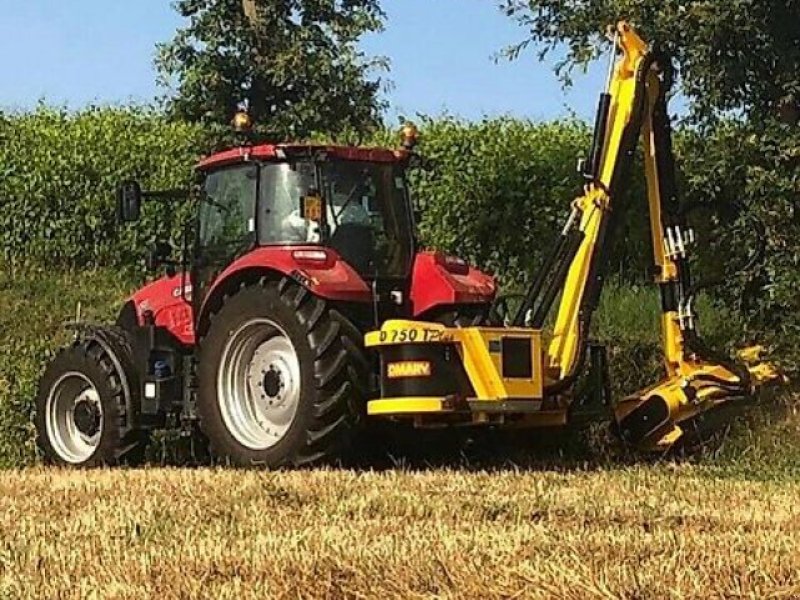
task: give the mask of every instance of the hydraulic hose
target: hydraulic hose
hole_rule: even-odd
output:
[[[595,181],[598,179],[607,132],[608,118],[612,100],[611,93],[605,92],[600,95],[595,121],[593,138],[588,160],[583,175],[589,181]]]
[[[555,272],[532,319],[532,327],[537,330],[542,328],[552,305],[558,293],[563,286],[569,272],[572,262],[576,255],[585,237],[584,233],[578,230],[571,230],[567,236],[565,242],[565,250],[563,258],[559,262]]]
[[[534,307],[549,276],[557,264],[561,264],[564,260],[563,256],[568,243],[570,234],[578,218],[579,213],[573,209],[552,250],[546,257],[542,265],[535,276],[525,295],[525,300],[520,306],[512,321],[513,326],[521,327],[526,325],[526,316]]]
[[[526,315],[533,307],[549,274],[563,252],[566,241],[566,236],[562,234],[551,251],[546,257],[544,262],[538,271],[525,296],[525,300],[520,306],[511,323],[517,327],[521,327],[525,325]]]

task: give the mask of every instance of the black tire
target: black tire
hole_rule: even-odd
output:
[[[48,366],[40,382],[36,403],[35,425],[37,433],[37,444],[47,464],[87,468],[125,464],[136,465],[143,460],[148,439],[144,432],[134,430],[129,426],[122,378],[107,350],[95,340],[82,340],[61,351]],[[67,402],[71,384],[74,379],[76,388],[86,383],[87,389],[94,388],[101,411],[92,415],[96,421],[93,425],[99,427],[99,439],[92,453],[81,458],[77,452],[68,457],[69,446],[62,441],[68,434],[61,435],[55,432],[64,432],[63,428],[57,425],[58,421],[48,417],[61,392],[65,394],[63,402]],[[65,421],[77,422],[73,412],[71,417],[65,417]]]
[[[285,278],[278,282],[265,279],[256,284],[242,287],[238,292],[226,298],[221,308],[211,317],[208,331],[200,343],[198,366],[198,392],[197,405],[201,430],[208,439],[211,453],[215,460],[242,466],[261,466],[269,468],[294,467],[318,463],[339,457],[348,446],[365,412],[366,400],[366,384],[369,366],[364,354],[361,333],[343,314],[289,279]],[[254,449],[240,442],[224,421],[217,386],[226,345],[233,335],[250,320],[266,317],[281,328],[290,340],[299,363],[300,379],[299,401],[293,418],[280,439],[270,447]]]

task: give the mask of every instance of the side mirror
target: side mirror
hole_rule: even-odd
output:
[[[141,215],[142,196],[143,197],[141,186],[137,181],[126,181],[119,187],[117,199],[117,220],[121,223],[130,223],[138,221]]]

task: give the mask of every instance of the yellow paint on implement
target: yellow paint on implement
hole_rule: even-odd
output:
[[[391,345],[401,345],[411,343],[447,343],[453,340],[453,331],[441,324],[418,321],[396,319],[385,322],[380,330],[367,333],[365,337],[365,346],[369,348]]]
[[[607,219],[612,209],[612,200],[605,191],[610,188],[620,154],[623,137],[633,115],[637,90],[636,72],[648,52],[648,46],[626,23],[620,23],[617,27],[622,58],[617,62],[608,92],[612,97],[606,142],[603,152],[599,180],[588,184],[583,194],[574,201],[581,213],[579,229],[584,233],[584,238],[569,269],[547,354],[548,369],[558,370],[561,379],[572,373],[578,357],[580,340],[579,321],[582,300],[588,286],[591,263],[596,253],[603,221]]]
[[[587,290],[596,283],[592,275],[608,219],[621,191],[617,177],[629,158],[635,134],[644,146],[644,160],[654,261],[664,300],[661,319],[662,343],[666,375],[663,380],[620,401],[613,409],[623,437],[645,448],[670,447],[698,415],[752,395],[758,385],[783,378],[773,365],[759,362],[762,348],[752,347],[739,354],[743,365],[737,366],[705,349],[696,333],[689,275],[684,266],[692,236],[674,212],[663,207],[662,185],[671,183],[671,149],[663,150],[671,141],[666,116],[666,88],[671,79],[657,56],[626,22],[618,23],[615,38],[622,57],[614,62],[604,100],[603,145],[599,167],[572,206],[574,210],[563,232],[579,233],[577,250],[568,266],[553,331],[546,352],[542,347],[542,332],[536,329],[475,327],[450,329],[440,324],[402,320],[390,321],[365,337],[367,347],[451,344],[456,354],[438,349],[443,365],[459,359],[458,379],[468,376],[475,398],[449,397],[445,399],[396,398],[369,402],[369,414],[426,414],[419,419],[434,423],[436,412],[452,412],[465,401],[473,412],[472,423],[486,422],[489,413],[502,413],[501,420],[516,410],[518,418],[509,420],[515,426],[536,421],[549,409],[554,419],[566,422],[567,408],[582,391],[574,385],[580,379],[586,332],[581,330]],[[451,393],[433,387],[426,389],[423,382],[413,393]],[[413,360],[425,359],[425,349],[414,348]],[[387,356],[403,355],[403,351],[386,352]]]
[[[465,369],[479,399],[483,400],[498,401],[522,398],[542,399],[544,386],[542,368],[542,355],[541,332],[537,330],[520,328],[497,328],[475,327],[454,330],[453,337],[459,342]],[[503,376],[502,355],[501,349],[504,340],[521,340],[530,342],[531,377],[526,378]]]
[[[368,415],[375,416],[408,415],[453,412],[445,406],[445,398],[419,397],[408,397],[406,398],[394,398],[375,400],[368,402]]]
[[[380,330],[368,333],[365,338],[365,345],[370,348],[398,345],[454,344],[478,399],[492,401],[526,398],[542,398],[544,385],[542,369],[542,347],[540,331],[526,328],[481,327],[449,328],[441,324],[403,320],[391,320],[384,323]],[[503,377],[503,358],[501,350],[504,340],[528,341],[530,345],[531,377]]]

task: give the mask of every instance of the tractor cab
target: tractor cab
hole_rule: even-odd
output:
[[[151,288],[141,290],[134,302],[140,313],[143,307],[176,303],[182,313],[188,305],[192,316],[180,322],[190,321],[201,336],[216,303],[252,277],[289,278],[325,300],[346,303],[350,318],[365,330],[391,318],[460,316],[465,305],[469,314],[484,315],[496,292],[493,278],[469,266],[465,261],[433,251],[419,251],[415,233],[415,212],[407,185],[406,172],[414,162],[417,129],[408,123],[403,129],[402,146],[396,149],[315,144],[280,143],[246,144],[212,154],[197,163],[200,184],[193,195],[196,208],[191,235],[186,235],[180,261],[173,259],[167,243],[156,243],[149,262],[151,270],[165,264],[173,291],[165,300]],[[144,200],[186,198],[187,191],[143,192],[137,182],[123,183],[118,195],[118,215],[121,222],[138,221]]]
[[[199,169],[204,175],[204,199],[199,203],[198,224],[198,252],[203,262],[210,266],[227,264],[242,252],[257,247],[303,246],[318,250],[318,256],[324,261],[326,249],[332,250],[355,270],[367,282],[379,279],[404,280],[408,275],[414,255],[413,214],[405,178],[408,153],[399,151],[314,145],[263,145],[236,149],[214,155],[200,163]]]

